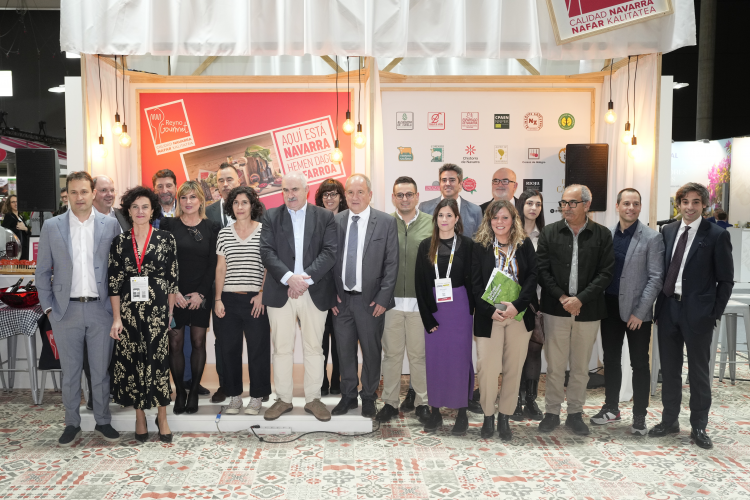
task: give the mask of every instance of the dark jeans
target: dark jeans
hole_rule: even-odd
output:
[[[646,415],[649,400],[650,384],[650,364],[649,351],[652,321],[643,322],[639,329],[632,330],[627,327],[627,323],[621,319],[619,308],[619,299],[616,295],[605,294],[608,318],[601,320],[601,336],[604,355],[605,379],[605,404],[611,408],[618,408],[620,390],[622,382],[622,373],[621,362],[623,342],[626,334],[628,340],[631,366],[633,371],[632,377],[633,391],[633,415]]]
[[[221,320],[221,346],[223,358],[223,376],[222,389],[227,396],[240,396],[243,392],[242,369],[242,350],[243,332],[247,347],[248,359],[248,369],[250,377],[250,397],[261,398],[271,394],[270,369],[270,325],[266,310],[257,318],[252,317],[252,307],[250,300],[257,295],[256,291],[243,294],[229,292],[222,292],[222,299],[225,309],[225,315]]]
[[[329,309],[324,329],[322,345],[324,357],[324,372],[322,388],[329,389],[329,383],[327,375],[327,369],[329,350],[329,337],[330,339],[330,349],[332,364],[332,371],[330,384],[330,388],[340,390],[340,372],[339,361],[335,337],[333,327],[333,313]]]

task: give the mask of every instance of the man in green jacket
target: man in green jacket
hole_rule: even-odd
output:
[[[543,313],[546,337],[545,354],[547,363],[545,415],[539,426],[539,432],[552,432],[560,423],[559,413],[566,394],[564,385],[566,368],[570,365],[570,375],[567,390],[567,417],[565,425],[578,435],[589,435],[589,430],[582,418],[588,380],[588,364],[600,325],[600,320],[607,317],[604,291],[611,282],[615,263],[611,230],[586,217],[591,203],[591,192],[585,185],[570,185],[565,189],[560,204],[563,220],[544,226],[538,242],[537,255],[539,281],[542,288],[540,309]]]
[[[392,202],[396,209],[393,215],[397,220],[399,253],[399,268],[397,277],[394,308],[386,312],[384,333],[382,339],[383,359],[382,363],[383,383],[382,399],[385,404],[375,417],[380,422],[386,422],[398,415],[399,395],[404,353],[405,347],[408,354],[411,383],[411,387],[401,408],[405,411],[412,411],[416,399],[416,413],[419,418],[429,416],[426,382],[424,327],[419,313],[415,291],[415,269],[418,247],[421,241],[432,236],[432,216],[418,210],[419,196],[417,184],[411,177],[402,176],[395,180],[393,189]]]

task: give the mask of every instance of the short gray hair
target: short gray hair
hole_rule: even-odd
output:
[[[372,188],[371,181],[366,175],[358,173],[352,175],[348,178],[346,182],[345,187],[347,187],[352,179],[357,178],[363,179],[367,186],[369,192],[372,192]]]
[[[294,171],[296,172],[287,173],[282,179],[297,180],[301,182],[303,188],[308,188],[307,178],[306,177],[303,173]]]
[[[565,187],[566,190],[572,188],[580,188],[581,192],[581,198],[584,203],[591,202],[592,200],[592,196],[591,192],[587,186],[578,184],[572,184]]]

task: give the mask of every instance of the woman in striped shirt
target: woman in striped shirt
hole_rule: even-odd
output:
[[[225,413],[238,414],[243,405],[241,396],[243,391],[242,372],[242,347],[243,331],[247,346],[250,381],[250,400],[244,413],[254,415],[260,412],[263,398],[271,393],[270,372],[270,325],[262,300],[263,285],[266,273],[260,258],[260,237],[262,224],[255,221],[262,209],[258,196],[251,187],[241,186],[231,191],[224,205],[225,214],[237,222],[219,231],[217,251],[215,313],[221,319],[222,353],[225,363],[223,388],[230,401]]]

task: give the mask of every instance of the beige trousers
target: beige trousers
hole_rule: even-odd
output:
[[[425,339],[424,327],[419,312],[406,312],[393,309],[386,312],[385,319],[384,333],[382,338],[383,358],[382,362],[383,386],[382,401],[398,409],[399,404],[400,382],[402,372],[404,352],[405,348],[409,361],[409,367],[412,387],[416,393],[415,405],[428,405],[428,400],[426,384]]]
[[[600,321],[575,321],[573,317],[559,317],[543,313],[546,340],[544,350],[547,365],[545,399],[545,412],[559,415],[566,393],[564,382],[566,369],[570,366],[570,374],[567,389],[567,414],[582,412],[586,397],[586,391],[589,378],[589,362],[600,325]]]
[[[480,403],[486,417],[495,415],[495,403],[498,393],[498,378],[501,372],[503,376],[500,392],[499,411],[506,415],[512,415],[516,406],[522,370],[527,354],[528,344],[532,332],[527,332],[523,321],[517,321],[511,318],[501,322],[494,320],[490,337],[475,337],[477,348],[477,376],[479,383],[480,395]]]
[[[271,330],[271,341],[274,349],[273,360],[273,374],[275,390],[278,398],[287,403],[291,403],[293,394],[293,375],[294,353],[297,320],[300,320],[304,360],[304,389],[306,402],[310,402],[321,397],[321,387],[323,378],[324,360],[322,349],[322,340],[328,310],[321,311],[314,305],[309,292],[305,292],[299,299],[289,298],[284,306],[280,308],[267,307]]]

